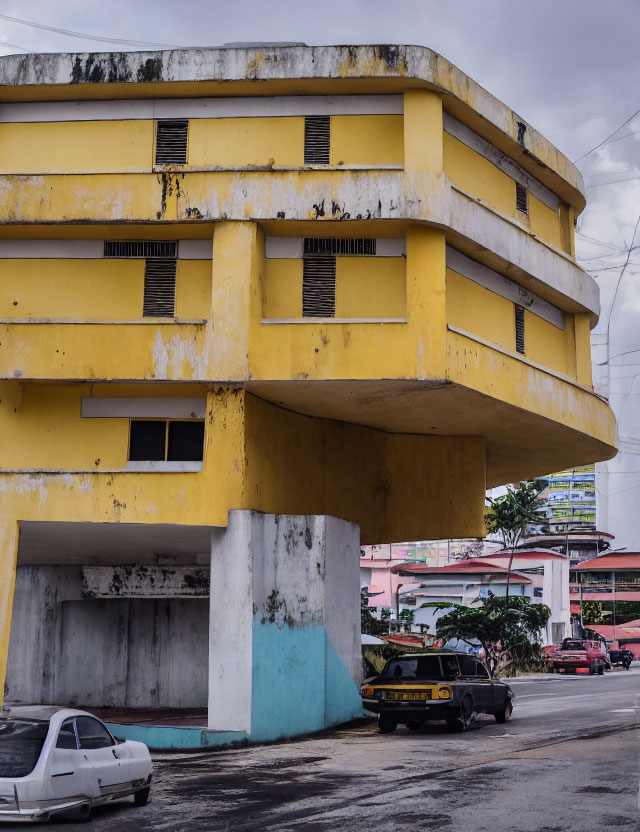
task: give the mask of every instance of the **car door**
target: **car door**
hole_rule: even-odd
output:
[[[494,685],[487,669],[478,659],[473,658],[475,665],[475,680],[474,687],[478,692],[479,700],[482,704],[482,708],[487,712],[491,711],[495,703]]]
[[[464,654],[459,657],[462,674],[465,682],[471,690],[477,711],[483,712],[490,708],[493,702],[491,684],[489,677],[482,665],[477,661],[475,657],[469,654]]]
[[[55,747],[52,751],[49,773],[49,783],[44,787],[51,792],[43,795],[43,799],[63,800],[67,799],[96,797],[99,793],[91,765],[82,751],[78,748],[74,717],[64,721],[59,731]]]
[[[122,770],[120,755],[117,744],[104,724],[94,717],[88,716],[77,716],[76,721],[76,727],[79,747],[91,767],[101,795],[112,794],[122,790],[126,775]]]

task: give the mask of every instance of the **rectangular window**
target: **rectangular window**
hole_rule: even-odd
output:
[[[528,192],[525,186],[521,185],[521,184],[517,182],[515,183],[516,189],[516,206],[517,210],[527,215],[528,215]]]
[[[188,120],[159,120],[157,123],[155,157],[155,165],[183,165],[187,163],[188,130]]]
[[[204,444],[204,421],[156,420],[135,420],[130,422],[129,461],[202,461]]]
[[[157,259],[147,259],[145,263],[143,310],[143,316],[160,317],[173,317],[175,313],[175,297],[177,260],[171,259],[155,258]]]
[[[203,459],[204,421],[169,421],[168,426],[167,461],[198,461]]]
[[[335,316],[336,277],[336,261],[334,256],[322,256],[306,256],[303,260],[303,317],[314,317],[327,318]]]
[[[326,165],[330,164],[330,116],[306,116],[305,121],[304,154],[304,165]]]
[[[525,322],[524,315],[525,309],[521,306],[515,303],[515,339],[516,351],[522,354],[525,354]]]
[[[460,664],[461,674],[468,677],[475,677],[477,674],[477,667],[476,660],[471,654],[461,654],[458,658]]]
[[[136,461],[160,461],[166,459],[166,421],[132,421],[130,425],[130,436],[129,459]]]

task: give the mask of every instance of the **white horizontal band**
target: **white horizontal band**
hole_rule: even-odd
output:
[[[443,116],[443,123],[445,131],[481,155],[517,182],[525,187],[537,198],[551,209],[558,213],[560,201],[556,195],[528,173],[515,162],[481,136],[449,114],[444,111]]]
[[[304,237],[288,237],[266,236],[265,241],[265,258],[270,259],[302,259],[304,250]],[[383,257],[399,257],[404,256],[406,249],[405,238],[378,238],[376,242],[376,256]],[[336,255],[340,256],[372,256],[370,255]]]
[[[206,410],[206,398],[171,398],[167,397],[159,398],[128,398],[124,397],[118,398],[82,397],[81,416],[85,418],[133,418],[204,419]]]
[[[446,248],[446,263],[447,267],[489,290],[509,300],[526,308],[534,314],[561,329],[565,330],[565,321],[563,312],[543,299],[528,291],[518,284],[473,260],[450,246]]]
[[[193,473],[201,471],[203,467],[202,461],[134,461],[128,460],[126,467],[125,472],[152,473]]]
[[[104,120],[258,117],[324,115],[403,114],[403,95],[335,95],[331,96],[280,96],[186,99],[130,100],[98,101],[0,103],[0,123],[89,121]]]
[[[104,240],[2,239],[0,243],[0,259],[102,259],[104,255]],[[211,239],[179,240],[178,251],[178,259],[212,260],[213,244]]]

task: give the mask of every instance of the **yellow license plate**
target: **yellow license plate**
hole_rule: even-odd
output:
[[[395,691],[386,691],[384,694],[384,698],[388,700],[413,701],[424,701],[431,698],[431,691],[411,691],[407,692]]]

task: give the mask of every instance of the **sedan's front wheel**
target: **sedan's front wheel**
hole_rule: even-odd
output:
[[[495,718],[497,723],[501,724],[505,723],[510,720],[512,714],[513,708],[511,701],[508,701],[506,704],[504,709],[500,711],[495,714]]]
[[[134,795],[134,806],[144,806],[148,803],[149,799],[150,791],[150,787],[147,787],[138,791]]]

